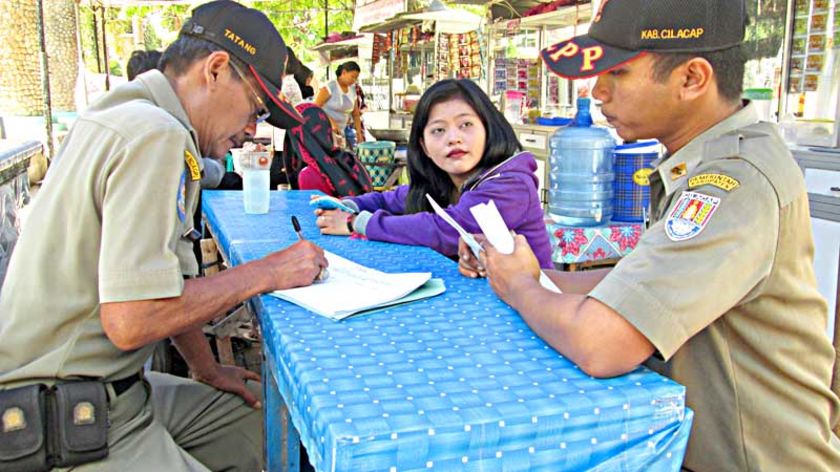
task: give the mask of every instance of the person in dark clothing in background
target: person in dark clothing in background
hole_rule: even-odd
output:
[[[303,100],[312,100],[314,97],[314,89],[313,85],[314,75],[313,71],[301,63],[301,68],[293,74],[300,87]]]
[[[131,81],[138,75],[149,70],[156,69],[162,53],[156,50],[134,50],[131,54],[126,66],[127,79]]]

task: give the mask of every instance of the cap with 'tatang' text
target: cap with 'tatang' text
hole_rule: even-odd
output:
[[[198,6],[193,10],[192,16],[181,29],[180,34],[187,35],[207,40],[223,48],[247,65],[260,87],[269,98],[267,105],[271,114],[267,120],[273,126],[286,129],[301,125],[304,120],[291,104],[280,98],[280,94],[287,55],[285,42],[269,19],[261,12],[229,0],[219,0]]]

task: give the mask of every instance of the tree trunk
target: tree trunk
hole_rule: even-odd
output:
[[[36,4],[36,0],[5,0],[0,3],[0,31],[6,32],[3,41],[0,41],[0,99],[0,111],[11,114],[32,116],[43,114],[43,101],[41,87],[40,68]]]
[[[0,30],[6,33],[0,45],[0,111],[13,115],[34,116],[43,114],[44,101],[42,92],[37,23],[36,0],[1,0],[0,5]],[[50,80],[53,110],[70,111],[75,110],[74,93],[78,70],[76,19],[73,0],[50,0],[44,2],[46,40],[50,64]]]
[[[53,111],[75,111],[74,91],[78,75],[78,59],[77,27],[74,0],[49,0],[44,3],[47,50],[49,55],[50,87],[52,105]]]

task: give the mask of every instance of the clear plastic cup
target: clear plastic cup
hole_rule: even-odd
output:
[[[239,167],[242,172],[243,178],[243,201],[245,214],[262,214],[267,213],[269,209],[270,183],[270,177],[269,172],[271,161],[271,151],[241,151],[239,154]]]

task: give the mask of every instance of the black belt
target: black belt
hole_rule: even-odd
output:
[[[141,380],[139,372],[128,377],[111,382],[111,384],[117,396],[121,395],[128,390],[137,382]]]

